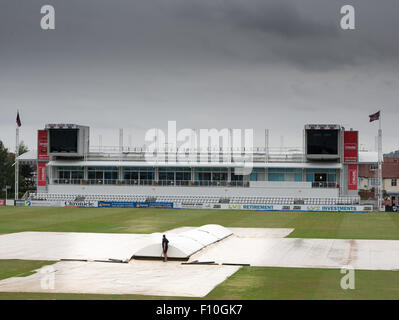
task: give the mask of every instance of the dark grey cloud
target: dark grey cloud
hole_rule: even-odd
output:
[[[370,62],[398,62],[399,44],[395,40],[397,36],[396,30],[398,26],[397,17],[397,4],[393,1],[374,2],[368,1],[354,1],[344,4],[354,4],[356,11],[356,17],[357,29],[353,31],[343,31],[340,27],[339,22],[341,17],[340,8],[344,3],[337,1],[322,2],[314,1],[298,1],[290,0],[272,1],[252,0],[243,2],[238,0],[206,1],[199,2],[185,1],[179,2],[178,13],[185,18],[215,25],[230,26],[232,31],[238,33],[237,38],[241,36],[248,38],[254,43],[262,43],[264,46],[254,46],[259,50],[245,56],[236,48],[227,45],[225,49],[232,56],[237,56],[258,63],[270,61],[274,63],[291,63],[300,68],[323,71],[350,65],[366,64]]]
[[[287,0],[149,0],[144,1],[118,0],[1,0],[0,5],[0,107],[3,115],[0,119],[1,139],[11,146],[14,142],[15,109],[21,108],[23,124],[22,135],[33,147],[35,130],[48,122],[75,122],[90,125],[93,129],[93,143],[97,143],[99,134],[103,134],[103,144],[117,142],[117,127],[131,128],[133,142],[141,145],[145,130],[154,127],[165,127],[167,120],[177,120],[179,127],[205,128],[214,127],[254,128],[261,131],[266,127],[271,129],[271,136],[278,146],[280,134],[285,136],[285,145],[301,145],[299,131],[306,122],[335,122],[361,129],[361,138],[372,147],[374,131],[367,121],[367,114],[384,107],[385,148],[395,148],[398,144],[395,139],[396,119],[399,115],[397,103],[399,60],[397,34],[399,28],[397,0],[353,0],[349,1]],[[353,3],[356,10],[356,31],[344,31],[339,28],[340,6]],[[40,7],[46,3],[54,5],[56,12],[56,31],[40,31]]]
[[[243,29],[251,32],[270,33],[287,38],[337,36],[338,32],[336,25],[330,19],[327,21],[311,15],[306,16],[301,14],[297,7],[298,2],[288,1],[284,0],[275,2],[257,0],[245,1],[227,0],[229,1],[203,1],[194,3],[189,1],[182,2],[180,7],[176,9],[181,15],[193,19],[207,20],[214,23],[221,23],[234,26],[238,29]]]

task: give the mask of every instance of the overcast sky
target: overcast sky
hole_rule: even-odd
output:
[[[16,111],[19,107],[22,122],[21,137],[31,148],[36,148],[36,131],[48,123],[75,123],[91,126],[91,145],[98,145],[100,134],[104,145],[118,145],[118,128],[125,128],[125,144],[143,145],[145,132],[151,128],[166,128],[168,120],[176,120],[178,128],[254,128],[256,145],[263,146],[264,128],[270,129],[271,146],[302,146],[301,133],[305,123],[335,123],[360,131],[360,143],[373,151],[378,124],[368,122],[368,115],[383,109],[384,153],[399,148],[398,72],[399,68],[399,4],[398,0],[172,0],[0,0],[0,138],[8,148],[14,149]],[[56,30],[45,31],[40,28],[40,7],[45,4],[54,5],[56,12]],[[340,29],[340,7],[346,4],[354,5],[356,12],[356,30]]]

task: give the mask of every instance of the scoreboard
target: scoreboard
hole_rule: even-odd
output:
[[[319,160],[330,160],[339,159],[341,154],[340,150],[341,142],[341,129],[339,125],[305,125],[305,138],[306,156],[308,159]]]
[[[89,127],[72,124],[47,124],[45,128],[47,132],[48,136],[48,148],[49,156],[72,157],[83,157],[85,153],[88,153],[89,149]]]

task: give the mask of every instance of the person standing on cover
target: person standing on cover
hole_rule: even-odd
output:
[[[167,239],[165,235],[163,235],[162,243],[162,247],[164,258],[163,262],[167,262],[167,253],[169,240]]]

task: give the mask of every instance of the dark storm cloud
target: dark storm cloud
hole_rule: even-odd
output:
[[[296,37],[329,37],[338,35],[336,24],[332,24],[331,21],[319,21],[310,15],[307,17],[301,15],[294,2],[288,2],[283,0],[278,2],[271,2],[258,0],[242,1],[231,0],[233,1],[221,1],[209,2],[205,1],[193,3],[189,1],[183,2],[181,8],[176,8],[180,13],[192,19],[208,19],[209,21],[232,25],[239,29],[245,29],[251,32],[256,32],[273,33],[277,35],[289,38]]]
[[[231,46],[224,47],[226,53],[256,62],[291,63],[300,68],[323,71],[353,65],[366,64],[370,62],[398,62],[399,46],[397,40],[397,12],[389,10],[399,6],[393,1],[387,1],[376,3],[369,1],[354,1],[346,4],[354,4],[356,11],[357,30],[351,31],[343,31],[340,27],[340,9],[343,4],[339,1],[320,2],[316,1],[299,1],[289,0],[273,1],[251,0],[247,1],[231,0],[211,1],[205,0],[200,2],[186,1],[178,1],[179,5],[177,11],[182,17],[216,25],[230,26],[234,32],[255,43],[262,43],[264,46],[256,46],[257,52],[247,52],[247,56],[241,54],[241,51]],[[384,13],[384,24],[381,23],[381,7],[385,8]],[[221,41],[221,46],[227,45]]]
[[[91,125],[94,140],[102,131],[104,146],[110,128],[133,128],[134,142],[141,141],[146,128],[165,126],[167,120],[178,120],[178,126],[195,128],[222,127],[272,129],[271,135],[278,143],[280,135],[286,135],[286,145],[300,145],[297,134],[306,122],[336,122],[368,132],[367,114],[383,106],[387,131],[391,130],[390,146],[395,145],[394,130],[399,112],[397,107],[399,47],[397,32],[399,28],[397,0],[328,0],[97,0],[1,0],[0,5],[0,107],[3,115],[0,119],[1,139],[12,145],[14,140],[15,109],[19,107],[22,115],[24,139],[34,145],[35,130],[48,122],[73,122]],[[340,9],[343,4],[354,4],[356,11],[356,31],[344,31],[339,28]],[[56,11],[56,30],[47,32],[40,29],[40,7],[44,4],[53,4]],[[373,142],[372,133],[362,136]]]
[[[355,1],[357,29],[353,31],[342,31],[339,26],[341,1],[275,0],[154,0],[150,1],[102,0],[69,1],[53,0],[48,2],[55,6],[57,14],[57,32],[53,34],[43,33],[38,27],[42,2],[37,0],[12,1],[6,0],[3,8],[0,12],[0,34],[12,44],[14,35],[20,36],[22,49],[40,52],[42,59],[64,57],[75,52],[82,57],[92,55],[92,59],[127,55],[146,60],[165,61],[197,60],[200,64],[212,61],[218,63],[224,59],[241,60],[246,63],[283,64],[288,63],[300,68],[325,71],[343,67],[377,62],[382,63],[397,62],[399,47],[397,36],[398,23],[394,8],[398,6],[395,0],[387,0],[377,3],[373,1]],[[5,54],[18,55],[17,47],[11,46],[11,51],[5,48]]]

